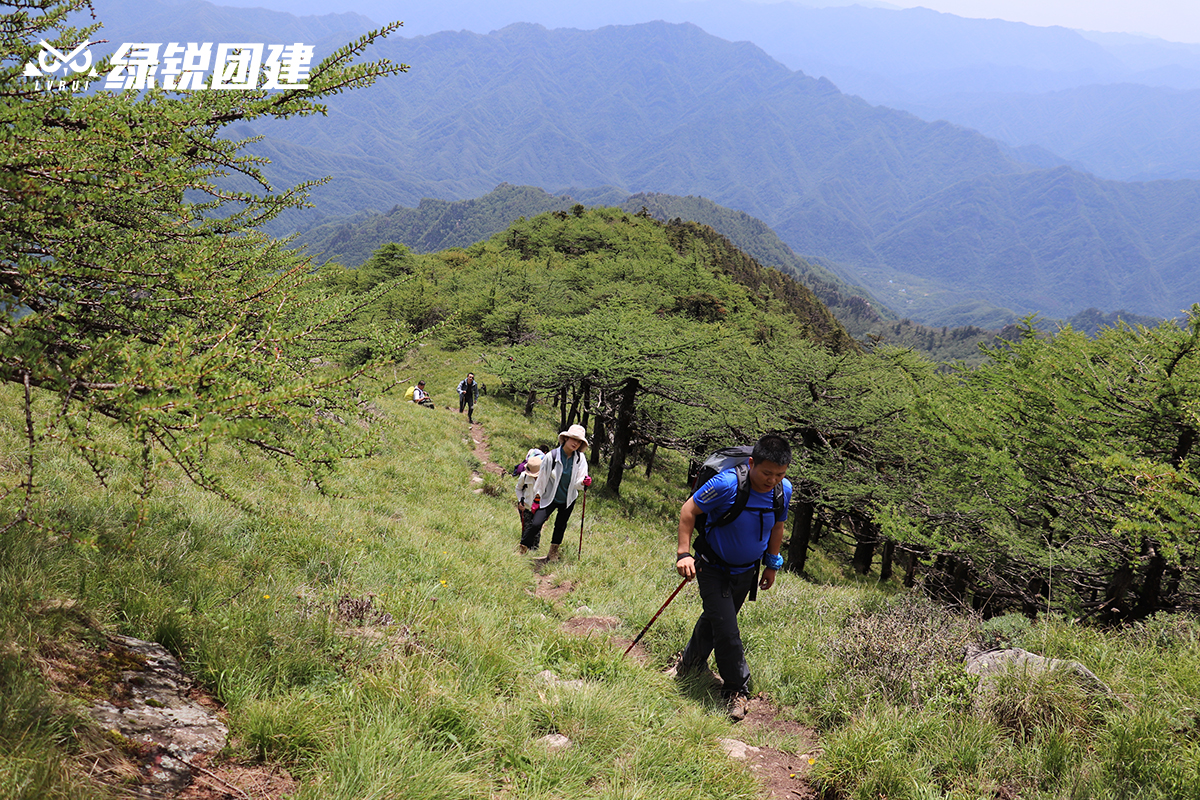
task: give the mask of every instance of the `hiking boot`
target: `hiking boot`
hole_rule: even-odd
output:
[[[560,557],[559,548],[559,544],[551,544],[547,553],[546,560],[549,561],[558,561]]]
[[[524,555],[528,553],[529,549],[526,545],[520,544],[518,548],[518,554]]]
[[[732,721],[741,721],[746,717],[749,700],[749,696],[739,693],[730,697],[728,701],[728,715]]]

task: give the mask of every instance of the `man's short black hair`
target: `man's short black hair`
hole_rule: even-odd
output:
[[[424,386],[425,385],[425,381],[422,380],[418,382],[419,387],[420,386]]]
[[[786,466],[790,465],[792,459],[790,443],[784,437],[774,434],[767,434],[760,438],[754,447],[751,456],[756,465],[767,461]]]

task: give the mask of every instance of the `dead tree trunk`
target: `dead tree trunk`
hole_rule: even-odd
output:
[[[581,426],[586,430],[588,426],[591,407],[591,390],[590,381],[586,378],[581,381],[582,410],[582,414],[580,422]]]
[[[895,550],[895,541],[888,539],[883,542],[883,550],[881,556],[880,576],[879,577],[880,581],[885,581],[891,579],[893,572],[893,561]]]
[[[567,418],[567,427],[575,424],[578,418],[579,411],[583,393],[581,387],[576,387],[572,394],[572,399],[570,409]]]
[[[658,443],[654,442],[647,460],[647,465],[645,477],[650,478],[656,458],[658,447]]]
[[[1132,614],[1135,619],[1144,619],[1159,610],[1159,598],[1161,593],[1163,577],[1166,571],[1167,563],[1160,553],[1157,543],[1149,542],[1146,547],[1149,557],[1143,579],[1138,601],[1133,610]]]
[[[914,588],[915,584],[915,574],[924,548],[911,547],[906,548],[907,552],[907,556],[905,566],[905,573],[903,581],[905,588]]]

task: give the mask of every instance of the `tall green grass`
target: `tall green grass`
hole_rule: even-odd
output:
[[[677,509],[686,496],[684,460],[661,450],[653,473],[631,466],[617,498],[602,491],[604,463],[587,498],[582,559],[577,555],[582,507],[577,506],[552,580],[575,585],[560,601],[535,597],[540,575],[515,551],[519,535],[509,476],[470,480],[481,466],[452,389],[469,369],[492,389],[475,407],[496,463],[507,469],[531,446],[556,441],[557,413],[542,406],[526,419],[522,400],[497,396],[497,375],[466,351],[449,353],[430,346],[396,376],[401,387],[424,376],[439,406],[431,412],[393,396],[379,397],[375,455],[346,464],[326,497],[278,472],[273,463],[214,448],[212,462],[259,510],[244,512],[168,473],[152,500],[148,525],[130,540],[132,501],[119,464],[104,490],[76,463],[46,444],[42,509],[71,540],[34,530],[13,530],[0,544],[0,797],[104,797],[82,766],[96,739],[78,710],[85,700],[53,691],[37,665],[58,650],[102,647],[102,630],[162,641],[227,708],[232,735],[228,758],[284,765],[301,780],[300,798],[573,798],[756,797],[754,776],[721,752],[716,738],[734,733],[713,693],[678,685],[661,674],[685,643],[701,607],[693,587],[685,588],[642,640],[647,663],[625,658],[605,636],[570,636],[562,626],[575,612],[619,618],[618,635],[632,639],[678,584],[673,559]],[[1164,617],[1121,633],[1058,622],[983,624],[910,599],[895,585],[846,574],[844,554],[832,549],[813,552],[807,577],[784,575],[740,616],[754,683],[793,718],[819,727],[825,747],[814,768],[822,787],[833,797],[1191,798],[1199,796],[1200,635],[1194,621]],[[955,650],[961,642],[990,639],[1085,663],[1118,694],[1116,702],[1098,703],[1051,678],[1039,684],[1012,679],[986,700],[962,674]],[[22,420],[4,416],[0,425],[0,470],[12,480]],[[580,690],[535,681],[543,669],[585,684]],[[552,753],[538,739],[553,732],[569,736],[572,748]],[[759,731],[754,742],[794,750],[800,742]]]

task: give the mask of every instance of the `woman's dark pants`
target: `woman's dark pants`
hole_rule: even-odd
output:
[[[541,530],[551,512],[556,512],[551,544],[561,545],[568,522],[572,512],[574,503],[568,505],[557,503],[553,503],[547,506],[542,506],[535,512],[523,531],[521,543],[531,550],[536,550],[540,544]]]

